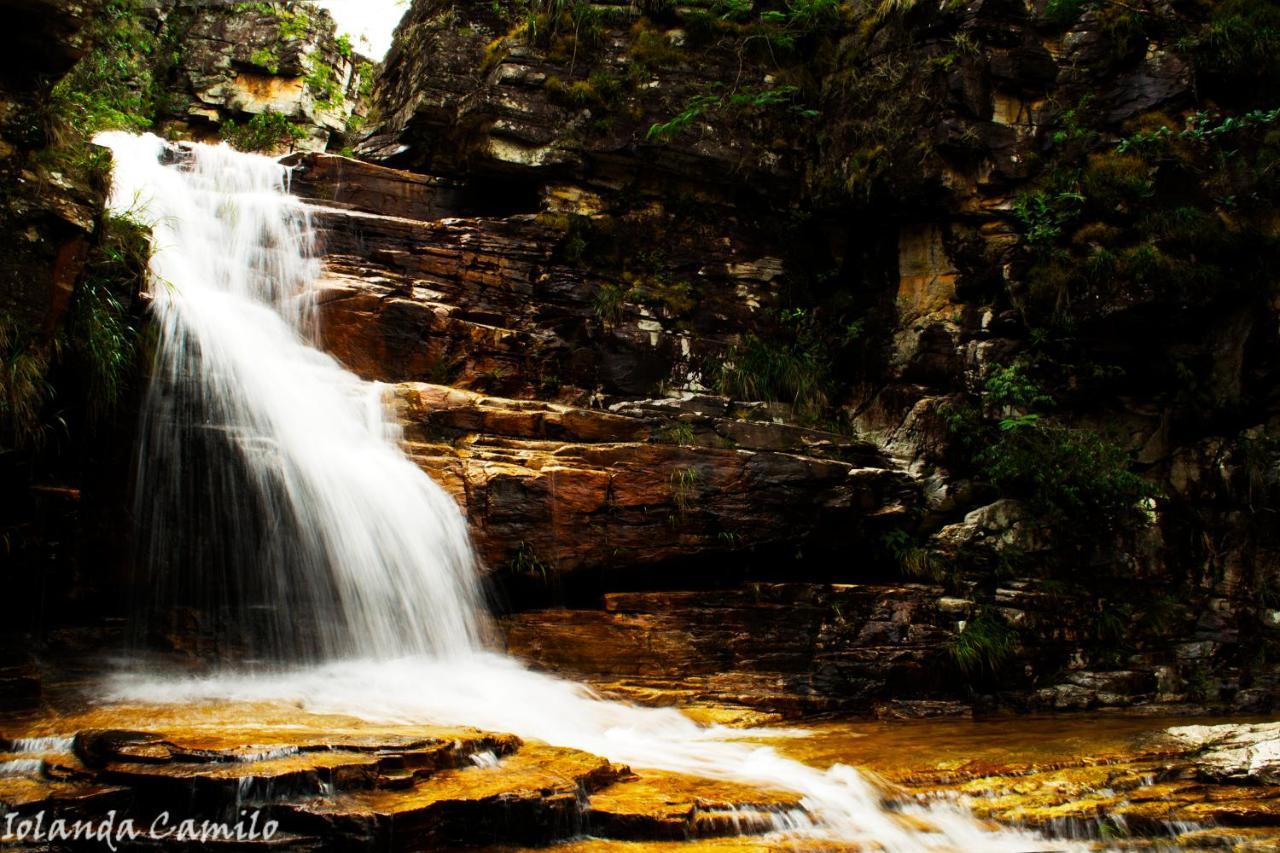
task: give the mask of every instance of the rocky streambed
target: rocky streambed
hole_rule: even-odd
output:
[[[784,827],[803,828],[805,807],[798,794],[621,765],[587,753],[475,729],[379,724],[341,715],[313,713],[286,704],[211,703],[195,705],[101,706],[70,713],[39,712],[0,720],[0,794],[9,842],[21,826],[80,820],[130,820],[147,828],[163,815],[176,832],[182,820],[243,822],[275,827],[271,839],[169,838],[161,849],[350,849],[419,850],[462,846],[510,849],[553,846],[563,850],[663,849],[669,846],[722,850],[852,849]],[[1280,725],[1095,715],[913,721],[820,720],[796,731],[759,729],[753,739],[818,768],[844,762],[873,777],[894,819],[919,825],[919,802],[946,799],[992,825],[1020,826],[1101,849],[1150,847],[1272,849],[1280,844]],[[59,843],[30,843],[17,849],[64,849]]]

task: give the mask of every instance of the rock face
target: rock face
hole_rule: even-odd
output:
[[[372,72],[305,3],[145,4],[153,108],[138,125],[280,152],[294,147],[295,184],[324,234],[323,346],[359,375],[388,384],[410,452],[465,508],[488,573],[513,611],[569,601],[594,611],[537,611],[513,618],[513,648],[603,681],[624,676],[603,659],[574,659],[583,646],[619,649],[640,635],[697,674],[706,697],[764,691],[787,709],[860,708],[898,715],[992,706],[1068,710],[1134,705],[1265,710],[1276,702],[1280,549],[1270,520],[1280,502],[1276,269],[1273,103],[1273,9],[1261,0],[1208,6],[974,3],[588,4],[495,4],[416,0],[376,81],[376,123],[359,135]],[[56,327],[82,274],[100,190],[35,156],[44,142],[30,120],[39,77],[63,71],[87,46],[76,33],[88,6],[23,0],[6,5],[51,38],[49,50],[22,43],[0,70],[0,167],[11,186],[2,300],[30,327]],[[794,624],[772,623],[741,581],[793,581]],[[1217,32],[1258,32],[1261,46],[1247,61],[1221,47]],[[363,161],[315,152],[356,141]],[[538,629],[564,636],[565,650],[535,642]],[[664,599],[617,598],[640,587]],[[703,634],[735,648],[723,658]]]
[[[18,41],[0,62],[0,181],[3,185],[4,246],[0,263],[0,309],[7,324],[57,328],[86,259],[101,197],[99,188],[87,186],[75,175],[50,166],[34,157],[45,145],[40,128],[31,126],[39,119],[39,105],[48,95],[50,88],[87,50],[80,32],[90,11],[88,4],[44,2],[5,2],[4,14],[17,25]]]
[[[1250,5],[1193,12],[1175,5],[1070,12],[1005,3],[889,4],[800,13],[607,3],[516,17],[497,7],[417,0],[375,86],[381,120],[357,152],[421,175],[402,198],[354,198],[330,241],[329,346],[365,376],[457,386],[496,397],[550,401],[634,416],[642,400],[670,399],[655,411],[684,413],[655,427],[684,445],[692,425],[701,445],[744,429],[771,447],[823,417],[849,449],[805,454],[891,472],[904,489],[853,531],[858,568],[804,565],[804,576],[850,582],[874,575],[937,581],[951,597],[972,602],[972,622],[1013,628],[1013,653],[967,688],[1021,705],[1064,709],[1146,703],[1268,708],[1276,697],[1275,669],[1250,651],[1280,640],[1265,602],[1280,570],[1273,537],[1252,503],[1275,493],[1275,322],[1274,228],[1265,203],[1234,214],[1219,183],[1217,137],[1259,167],[1272,156],[1270,107],[1246,92],[1273,72],[1270,65],[1241,66],[1215,51],[1212,33],[1239,17],[1264,27],[1268,10]],[[659,464],[658,457],[596,457],[570,489],[591,516],[604,468]],[[495,526],[544,552],[555,512],[530,525]],[[574,572],[599,562],[554,549],[535,571]],[[806,526],[808,554],[838,554],[840,536]],[[1249,198],[1270,198],[1271,189],[1242,178]],[[1192,396],[1185,389],[1189,374],[1211,377]],[[454,467],[454,491],[475,479]],[[803,496],[828,511],[823,489]],[[732,474],[717,461],[706,482]],[[734,399],[709,408],[711,389]],[[670,464],[697,467],[669,447]],[[1173,221],[1200,222],[1181,238]],[[717,519],[727,511],[695,493]]]
[[[410,454],[466,508],[482,555],[490,570],[532,576],[669,564],[672,560],[796,545],[879,516],[901,514],[914,499],[908,481],[870,444],[823,430],[773,422],[769,407],[690,393],[652,400],[633,393],[655,389],[625,376],[642,346],[661,357],[661,345],[640,343],[614,368],[611,342],[597,336],[590,301],[594,284],[556,256],[563,232],[523,213],[504,218],[475,216],[464,191],[409,174],[330,156],[296,157],[296,188],[312,200],[324,236],[326,273],[321,299],[325,348],[366,378],[393,384]],[[580,401],[581,406],[526,398],[541,395]],[[480,393],[491,388],[527,399]]]
[[[160,13],[161,32],[180,45],[181,55],[161,120],[168,133],[194,139],[236,135],[227,129],[228,122],[247,125],[275,116],[289,131],[274,130],[276,139],[261,147],[324,151],[332,140],[346,134],[362,90],[372,85],[373,65],[353,52],[349,41],[341,41],[329,13],[302,1],[269,3],[205,5],[189,8],[178,2]]]
[[[880,714],[892,717],[963,716],[972,713],[971,705],[961,701],[927,702],[946,693],[953,666],[945,648],[965,607],[945,599],[940,589],[921,585],[751,585],[743,589],[719,592],[608,593],[602,610],[537,610],[511,615],[504,620],[509,652],[550,670],[582,678],[610,693],[648,703],[724,707],[744,706],[759,712],[793,716],[836,711]]]

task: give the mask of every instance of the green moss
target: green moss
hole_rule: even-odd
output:
[[[677,65],[686,61],[688,57],[684,51],[674,45],[664,32],[653,28],[648,22],[642,19],[633,26],[627,57],[647,71]]]
[[[1117,152],[1099,152],[1090,155],[1081,180],[1084,197],[1092,204],[1108,211],[1134,207],[1141,204],[1152,196],[1154,191],[1153,167],[1145,161],[1135,156]]]
[[[342,86],[333,67],[329,65],[321,55],[313,54],[307,58],[307,72],[305,80],[308,89],[315,99],[318,105],[324,109],[335,110],[342,106],[345,96]]]
[[[250,57],[250,62],[266,70],[271,74],[275,74],[279,72],[279,55],[273,48],[265,47],[255,50]]]

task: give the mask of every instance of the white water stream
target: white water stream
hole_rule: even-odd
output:
[[[857,842],[885,850],[1061,850],[1020,832],[989,832],[958,807],[934,804],[907,807],[920,820],[904,821],[882,806],[882,792],[850,767],[814,769],[746,740],[761,733],[700,726],[676,711],[603,701],[578,684],[534,672],[482,647],[484,609],[464,519],[447,494],[403,455],[380,393],[314,347],[313,286],[320,272],[306,207],[288,193],[288,170],[270,159],[199,144],[174,150],[156,137],[111,133],[98,139],[114,153],[113,212],[134,217],[153,228],[152,298],[161,340],[144,429],[140,494],[151,532],[144,549],[161,569],[148,583],[175,582],[169,574],[213,572],[208,581],[233,585],[224,603],[231,613],[258,608],[274,651],[295,663],[261,672],[182,678],[134,673],[115,680],[112,700],[180,703],[205,700],[286,701],[319,712],[341,712],[373,720],[472,726],[585,750],[618,762],[796,791],[803,794],[808,816],[780,815],[778,829]]]

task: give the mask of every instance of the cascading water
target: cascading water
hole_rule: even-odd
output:
[[[138,217],[153,230],[151,297],[161,341],[143,420],[138,497],[145,532],[141,562],[149,574],[138,585],[160,605],[195,604],[226,615],[250,637],[257,651],[278,659],[461,653],[477,646],[480,628],[480,593],[464,521],[449,497],[401,454],[375,385],[361,381],[314,347],[314,283],[318,274],[311,220],[301,203],[287,193],[288,169],[267,158],[242,155],[226,147],[192,146],[176,152],[156,137],[107,134],[99,140],[113,151],[116,172],[110,205],[117,214]],[[159,161],[176,156],[180,163],[168,169]]]
[[[674,710],[641,708],[600,699],[580,685],[529,671],[512,660],[482,649],[483,605],[464,521],[454,502],[401,453],[377,386],[359,380],[313,346],[313,284],[319,274],[306,207],[287,193],[288,170],[270,159],[198,144],[175,149],[155,137],[108,133],[98,140],[115,154],[111,210],[138,218],[153,229],[152,298],[161,338],[144,430],[139,488],[152,574],[145,586],[218,587],[233,618],[264,612],[265,629],[254,636],[291,665],[265,674],[226,673],[192,680],[133,673],[116,680],[112,699],[180,702],[214,699],[294,702],[312,710],[403,722],[474,726],[584,750],[632,765],[793,790],[803,794],[808,816],[780,815],[779,830],[833,836],[887,850],[1030,850],[1041,845],[1026,835],[990,832],[951,805],[909,806],[922,819],[907,823],[881,805],[882,793],[848,766],[819,771],[747,741],[759,733],[700,726]]]

